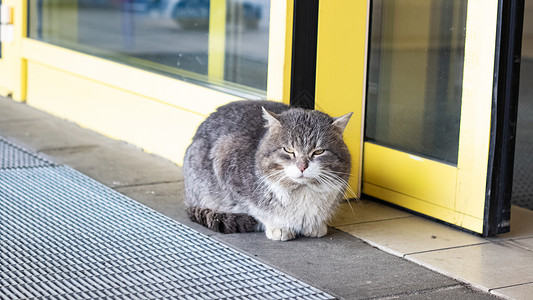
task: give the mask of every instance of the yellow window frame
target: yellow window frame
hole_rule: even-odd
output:
[[[223,82],[225,61],[226,17],[226,0],[212,0],[210,7],[210,13],[208,47],[208,70],[207,77],[195,73],[166,66],[155,63],[134,58],[127,58],[135,65],[143,66],[149,69],[156,67],[168,73],[191,78],[200,82],[220,84],[220,90],[224,93],[232,93],[239,95],[238,98],[249,97],[254,98],[265,97],[264,92],[257,89],[229,82]],[[272,1],[270,10],[269,33],[268,69],[266,97],[272,100],[288,102],[283,91],[287,90],[290,83],[290,76],[286,76],[290,70],[285,67],[290,65],[290,51],[292,34],[292,1]],[[18,40],[21,45],[19,52],[29,55],[30,61],[35,57],[44,58],[38,54],[32,54],[50,45],[52,49],[62,49],[80,54],[79,57],[84,57],[83,53],[58,46],[42,42],[43,46],[33,46],[40,42],[26,38],[25,30]],[[137,73],[147,71],[131,66],[127,72],[128,76]],[[27,12],[17,24],[23,24],[26,31],[27,17]],[[23,8],[25,13],[28,3],[24,1],[16,11],[21,12]],[[106,51],[93,48],[90,52],[106,54]],[[114,72],[120,72],[119,68],[112,67]],[[101,59],[112,65],[112,61]],[[98,59],[99,57],[91,55],[85,55]],[[115,73],[118,78],[123,73]],[[52,20],[53,26],[57,23]],[[97,75],[94,80],[99,80]],[[76,50],[75,45],[71,47]],[[40,48],[34,51],[35,47]],[[178,81],[180,79],[172,79]]]
[[[185,149],[201,121],[218,107],[232,101],[241,99],[246,96],[246,92],[236,95],[231,93],[231,85],[227,89],[214,89],[173,78],[62,47],[31,39],[26,37],[27,11],[28,1],[4,0],[4,4],[12,3],[17,18],[15,22],[17,33],[14,45],[15,59],[10,59],[10,63],[21,64],[16,80],[20,87],[17,94],[13,93],[13,97],[21,101],[26,100],[31,105],[72,121],[108,136],[135,144],[147,151],[158,154],[180,164]],[[292,30],[292,0],[286,1],[272,1],[270,12],[270,23],[267,89],[266,94],[269,99],[289,103]],[[217,24],[216,33],[210,37],[209,58],[212,64],[208,71],[208,78],[217,81],[223,76],[224,66],[225,9],[223,13],[212,14],[212,24]],[[221,9],[225,1],[215,0],[213,9]],[[0,64],[0,74],[4,74],[5,69]],[[5,73],[13,75],[8,69]]]

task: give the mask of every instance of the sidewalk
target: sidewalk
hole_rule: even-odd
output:
[[[100,135],[26,106],[0,97],[0,135],[31,151],[36,152],[54,162],[66,165],[127,196],[185,225],[289,275],[341,299],[495,299],[492,295],[472,289],[457,281],[402,258],[384,252],[343,231],[331,228],[328,235],[320,239],[302,238],[288,242],[276,242],[268,240],[263,233],[225,235],[212,232],[188,220],[183,206],[183,178],[180,167],[162,158],[145,153],[131,145],[109,139]],[[357,211],[358,204],[352,204]]]

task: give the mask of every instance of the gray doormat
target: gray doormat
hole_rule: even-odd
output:
[[[21,299],[44,298],[78,299],[99,298],[146,299],[164,298],[175,299],[217,299],[222,298],[277,299],[295,298],[310,299],[329,299],[333,297],[298,280],[265,265],[132,200],[68,167],[55,165],[0,138],[0,299]]]
[[[10,142],[1,137],[0,138],[0,170],[8,169],[21,168],[26,168],[48,166],[53,166],[53,163],[50,162],[21,148]]]

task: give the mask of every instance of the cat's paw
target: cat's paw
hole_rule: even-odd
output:
[[[321,225],[311,229],[311,230],[303,232],[303,235],[307,237],[321,237],[327,234],[328,228],[326,224],[322,224],[324,225]]]
[[[294,232],[286,228],[275,227],[271,228],[267,228],[265,231],[267,238],[271,239],[272,240],[276,240],[285,241],[294,239],[296,236]]]

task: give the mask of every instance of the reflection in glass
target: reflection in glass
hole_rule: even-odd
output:
[[[269,18],[270,0],[72,0],[30,0],[29,8],[30,12],[29,36],[35,39],[102,57],[141,68],[192,81],[212,84],[259,94],[265,94],[267,75]],[[221,75],[211,76],[209,56],[216,51],[224,53],[216,63],[218,68],[223,67]],[[210,26],[212,5],[217,5],[216,18],[222,18],[221,28]],[[222,32],[222,41],[210,38],[210,33],[219,34]]]
[[[372,27],[370,45],[365,139],[375,143],[457,165],[462,86],[467,1],[463,0],[374,0],[372,10]]]

